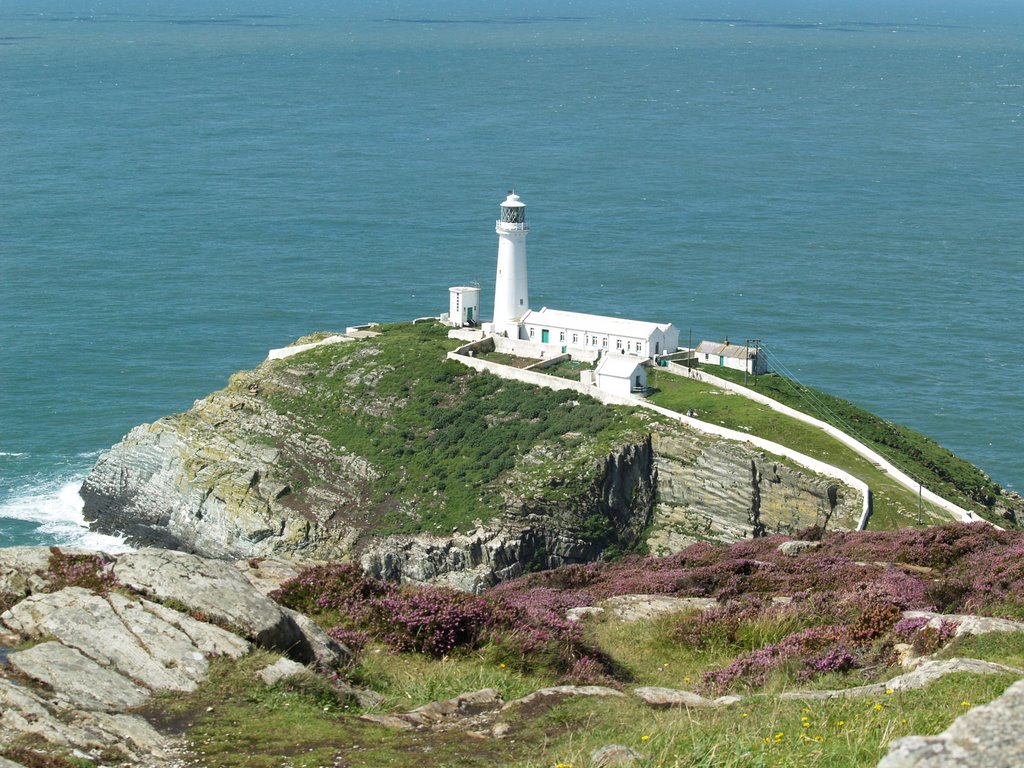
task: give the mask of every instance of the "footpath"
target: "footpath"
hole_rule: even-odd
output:
[[[922,498],[952,515],[957,519],[964,522],[975,522],[983,520],[980,516],[949,501],[921,485],[879,453],[865,445],[854,437],[831,425],[741,385],[715,376],[704,370],[691,369],[670,361],[666,369],[681,376],[692,377],[764,405],[778,412],[819,429],[848,447],[889,475],[897,482],[915,493],[920,492]]]

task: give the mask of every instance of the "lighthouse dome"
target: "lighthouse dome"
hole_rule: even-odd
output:
[[[516,229],[525,228],[525,205],[515,193],[510,191],[505,201],[501,202],[499,225],[515,225]]]

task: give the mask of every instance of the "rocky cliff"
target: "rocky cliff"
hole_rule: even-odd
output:
[[[450,345],[442,329],[423,324],[387,327],[379,336],[321,347],[235,375],[227,388],[195,403],[191,410],[138,427],[100,458],[82,488],[86,515],[96,530],[126,535],[131,543],[177,548],[220,557],[280,556],[296,559],[360,558],[370,572],[411,581],[445,581],[474,590],[528,570],[586,561],[646,543],[663,553],[700,539],[728,541],[767,531],[791,532],[814,524],[850,528],[856,524],[861,499],[854,491],[760,455],[748,446],[703,436],[656,416],[603,406],[575,393],[548,391],[474,372],[442,358]]]

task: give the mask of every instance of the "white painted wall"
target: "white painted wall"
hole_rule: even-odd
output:
[[[499,221],[496,226],[496,231],[499,236],[493,320],[496,326],[503,327],[515,318],[519,317],[529,309],[526,249],[526,229],[509,229]]]
[[[748,443],[769,453],[786,458],[819,474],[837,479],[862,494],[862,513],[858,529],[862,530],[866,524],[869,510],[870,490],[866,483],[842,470],[777,443],[720,426],[701,421],[655,405],[641,398],[627,397],[604,391],[599,388],[533,371],[528,371],[463,355],[458,350],[448,353],[447,358],[477,370],[490,372],[503,378],[520,381],[557,390],[571,390],[587,394],[604,403],[645,408],[673,419],[697,431],[735,441]]]
[[[669,362],[668,370],[683,376],[693,376],[720,388],[736,393],[795,419],[816,427],[850,448],[863,457],[879,466],[902,485],[915,492],[920,491],[923,498],[945,510],[963,522],[977,522],[983,519],[970,511],[962,508],[927,489],[921,489],[918,483],[896,467],[887,459],[855,438],[833,426],[741,385],[716,377],[705,370],[692,371],[684,366]],[[867,522],[866,516],[858,529],[863,529]]]
[[[520,337],[536,344],[543,344],[543,331],[548,330],[548,342],[544,347],[561,351],[563,347],[575,357],[597,353],[633,355],[642,358],[650,358],[658,354],[665,354],[667,350],[674,351],[678,345],[678,333],[673,334],[657,331],[646,337],[591,333],[590,329],[580,326],[558,326],[548,322],[543,323],[525,322]],[[658,352],[654,352],[657,344]]]
[[[448,323],[454,327],[459,328],[470,322],[480,324],[480,299],[481,291],[478,286],[455,286],[450,288],[450,302]]]

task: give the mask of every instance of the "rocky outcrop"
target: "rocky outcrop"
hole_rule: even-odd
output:
[[[947,730],[935,736],[911,736],[894,741],[890,746],[889,752],[878,764],[878,768],[959,768],[963,766],[984,766],[988,768],[1017,768],[1024,764],[1024,732],[1018,726],[1024,719],[1024,681],[1018,681],[1008,688],[1000,697],[986,705],[975,707],[955,720]]]
[[[658,429],[652,435],[658,478],[658,496],[648,546],[653,554],[669,554],[701,539],[729,543],[753,535],[780,533],[792,535],[808,527],[855,529],[861,512],[860,494],[831,479],[817,476],[765,456],[746,444],[712,439],[683,430]]]
[[[489,482],[490,501],[478,511],[482,524],[472,533],[429,524],[430,516],[417,507],[433,503],[410,492],[389,496],[380,489],[405,470],[381,471],[377,452],[364,446],[362,455],[342,444],[347,422],[324,427],[325,412],[335,419],[368,417],[381,432],[408,432],[416,419],[398,424],[396,414],[407,402],[408,383],[391,381],[383,392],[380,383],[398,370],[387,350],[387,333],[380,338],[332,347],[315,363],[308,353],[234,375],[228,387],[195,403],[191,410],[137,427],[99,459],[81,489],[85,515],[97,531],[125,535],[129,542],[233,558],[277,557],[296,560],[361,559],[367,571],[385,578],[444,583],[476,591],[527,571],[589,561],[645,543],[655,554],[674,551],[697,540],[731,541],[767,532],[793,532],[814,525],[853,529],[860,515],[857,492],[764,456],[748,445],[715,438],[645,414],[606,449],[579,430],[549,436],[505,459]],[[416,520],[432,533],[384,537],[384,518],[392,531]],[[486,431],[493,422],[521,419],[520,411],[487,415],[473,428]],[[458,403],[458,387],[470,392],[464,380],[449,395]],[[462,377],[486,376],[466,370]]]
[[[597,464],[589,489],[563,503],[539,503],[534,496],[520,496],[509,501],[510,510],[503,515],[496,530],[479,527],[472,533],[441,537],[424,535],[384,537],[369,543],[360,560],[365,571],[374,577],[417,583],[442,583],[467,591],[480,591],[501,581],[518,577],[528,569],[544,569],[599,560],[609,547],[625,550],[636,545],[650,521],[656,490],[656,474],[650,441],[623,446]]]
[[[159,733],[142,718],[128,711],[148,701],[156,692],[191,692],[207,677],[212,657],[238,658],[248,653],[254,643],[293,657],[274,674],[293,674],[310,662],[326,668],[338,667],[350,654],[304,617],[282,608],[258,591],[235,565],[179,552],[158,549],[108,556],[72,550],[89,561],[77,570],[89,576],[104,575],[115,589],[99,593],[76,586],[63,586],[54,571],[52,550],[44,548],[0,549],[0,590],[8,607],[0,617],[0,748],[25,739],[41,739],[57,749],[78,750],[88,754],[119,752],[123,758],[154,766],[163,765],[181,745]]]

